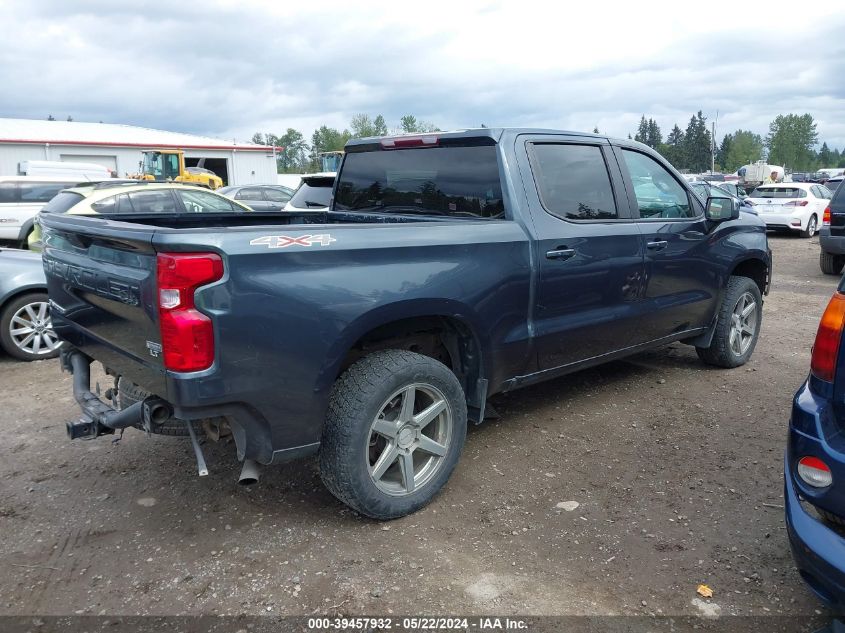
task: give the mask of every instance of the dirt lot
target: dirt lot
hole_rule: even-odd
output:
[[[762,336],[750,365],[730,371],[705,368],[690,347],[679,344],[493,399],[502,419],[470,429],[463,458],[447,487],[430,506],[415,515],[386,524],[364,520],[336,501],[322,486],[312,459],[266,470],[258,487],[239,488],[233,446],[225,443],[205,445],[211,476],[198,479],[189,442],[128,432],[118,445],[105,438],[70,443],[63,422],[78,415],[68,376],[60,374],[57,360],[27,364],[0,357],[2,436],[0,440],[0,614],[411,614],[430,613],[601,614],[698,614],[695,589],[700,582],[712,586],[722,614],[818,614],[823,612],[793,569],[782,517],[782,458],[791,397],[807,373],[810,349],[819,317],[837,281],[819,272],[817,240],[771,237],[776,262],[773,290],[765,305]],[[580,504],[571,512],[555,507],[566,500]]]

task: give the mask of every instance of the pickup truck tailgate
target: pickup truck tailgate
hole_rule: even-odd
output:
[[[56,226],[53,218],[43,218],[44,253],[43,257],[54,328],[59,335],[87,355],[102,362],[105,366],[161,395],[165,394],[165,374],[161,353],[161,342],[156,297],[156,253],[151,244],[153,228],[86,217],[76,220],[66,215]]]

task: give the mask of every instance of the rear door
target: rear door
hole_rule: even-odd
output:
[[[281,188],[264,187],[263,192],[268,204],[268,210],[275,211],[281,211],[292,196]]]
[[[516,151],[520,161],[537,242],[539,278],[536,290],[535,325],[539,369],[544,370],[572,364],[627,347],[631,342],[631,329],[635,322],[643,272],[642,239],[631,216],[620,173],[608,144],[604,139],[556,136],[518,136]]]
[[[673,170],[653,156],[633,147],[616,147],[615,151],[626,185],[630,205],[638,217],[637,221],[645,254],[645,287],[641,315],[633,333],[635,343],[648,342],[689,330],[709,325],[720,291],[720,263],[712,259],[708,242],[708,225],[704,215],[704,205],[696,194],[692,194]]]

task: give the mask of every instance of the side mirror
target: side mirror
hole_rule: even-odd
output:
[[[736,199],[727,197],[711,197],[707,197],[705,216],[708,220],[716,222],[738,219],[740,210],[738,201]]]

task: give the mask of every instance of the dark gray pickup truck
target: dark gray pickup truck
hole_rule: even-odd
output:
[[[127,427],[190,435],[204,469],[197,433],[233,435],[240,461],[270,464],[318,453],[324,483],[339,499],[369,517],[388,519],[409,513],[426,504],[448,479],[462,451],[467,421],[482,422],[489,396],[678,340],[694,345],[703,361],[726,368],[741,365],[751,356],[761,327],[763,297],[768,291],[771,263],[764,224],[728,198],[700,199],[665,160],[643,145],[598,136],[545,130],[483,129],[457,132],[358,140],[348,143],[329,209],[318,212],[138,215],[101,217],[43,215],[44,259],[55,330],[69,344],[62,355],[84,415],[67,426],[71,437],[93,437]],[[117,381],[101,400],[89,390],[89,364],[98,360]]]

